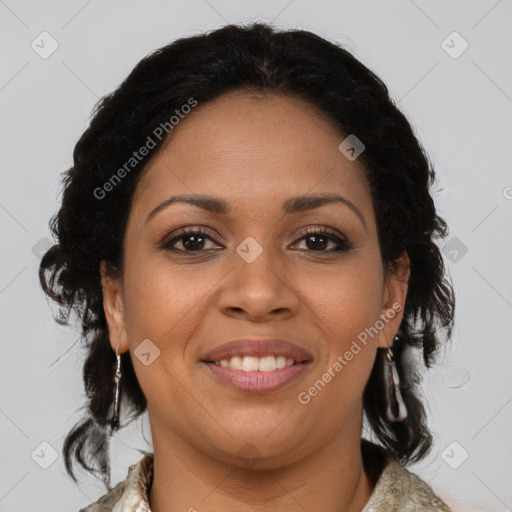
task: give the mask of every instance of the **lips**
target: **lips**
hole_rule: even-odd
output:
[[[291,342],[276,338],[243,338],[226,343],[207,352],[201,359],[201,363],[209,373],[216,381],[236,390],[249,393],[259,393],[274,392],[292,384],[305,375],[311,366],[313,358],[309,351]]]
[[[267,356],[284,357],[287,359],[293,359],[295,363],[309,362],[313,359],[311,354],[305,349],[295,344],[285,340],[276,338],[263,339],[261,338],[244,338],[231,341],[215,348],[206,353],[201,359],[202,362],[211,363],[218,363],[222,360],[229,360],[235,356],[243,357],[248,356],[263,358]]]

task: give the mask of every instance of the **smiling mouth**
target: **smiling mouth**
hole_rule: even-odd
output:
[[[274,392],[291,384],[303,376],[312,362],[312,360],[299,361],[283,356],[270,355],[261,357],[251,356],[233,356],[228,359],[223,359],[216,361],[201,361],[217,381],[237,390],[250,393],[261,393]]]
[[[310,361],[304,360],[298,360],[280,355],[279,356],[271,355],[261,357],[251,356],[233,356],[229,358],[222,359],[215,361],[202,361],[208,364],[213,364],[234,370],[241,370],[247,372],[253,371],[268,372],[296,365],[305,364]]]

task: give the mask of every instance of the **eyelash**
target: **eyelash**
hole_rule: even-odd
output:
[[[221,241],[216,236],[209,233],[203,227],[195,228],[186,227],[181,229],[175,236],[168,240],[166,240],[159,245],[160,249],[176,252],[195,255],[199,252],[206,252],[203,250],[184,250],[173,248],[174,243],[193,235],[208,239],[221,245]],[[307,249],[306,250],[311,252],[329,254],[334,253],[348,252],[354,248],[352,244],[345,239],[325,228],[321,229],[317,228],[308,228],[297,241],[301,241],[311,236],[322,236],[337,244],[336,248],[328,250],[320,250],[318,251]]]

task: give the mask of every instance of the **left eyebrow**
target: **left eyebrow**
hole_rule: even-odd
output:
[[[313,194],[297,196],[291,198],[285,201],[283,208],[285,214],[293,214],[312,210],[331,203],[340,203],[350,208],[359,218],[366,230],[367,227],[363,216],[357,207],[349,200],[341,195],[324,193],[326,194]]]
[[[331,203],[343,204],[349,208],[358,216],[366,230],[367,227],[363,216],[357,207],[348,199],[338,194],[332,194],[325,193],[321,194],[311,194],[292,197],[286,200],[283,205],[283,210],[285,215],[289,215],[309,211]],[[231,207],[223,200],[217,197],[206,195],[177,195],[168,198],[152,210],[147,217],[145,223],[147,222],[158,213],[172,204],[177,203],[187,203],[203,209],[212,213],[226,215],[231,212]]]

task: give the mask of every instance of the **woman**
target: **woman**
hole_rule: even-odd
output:
[[[87,356],[83,372],[88,399],[86,418],[69,433],[63,448],[68,473],[76,482],[71,459],[104,477],[109,492],[83,511],[195,511],[243,510],[446,511],[448,507],[425,482],[405,468],[406,463],[423,459],[433,443],[416,385],[419,369],[410,348],[421,350],[426,367],[432,364],[443,329],[449,339],[453,324],[454,297],[434,238],[446,236],[446,223],[437,215],[429,189],[436,176],[408,121],[391,102],[385,84],[347,51],[307,31],[278,31],[262,23],[245,26],[227,26],[207,34],[181,39],[144,58],[115,92],[101,99],[89,127],[75,146],[73,167],[65,174],[62,206],[50,225],[57,242],[41,261],[40,276],[44,291],[62,307],[60,321],[65,322],[73,309],[80,317]],[[153,446],[113,490],[109,484],[108,440],[129,406],[133,418],[148,410]],[[375,441],[362,438],[363,423]]]

